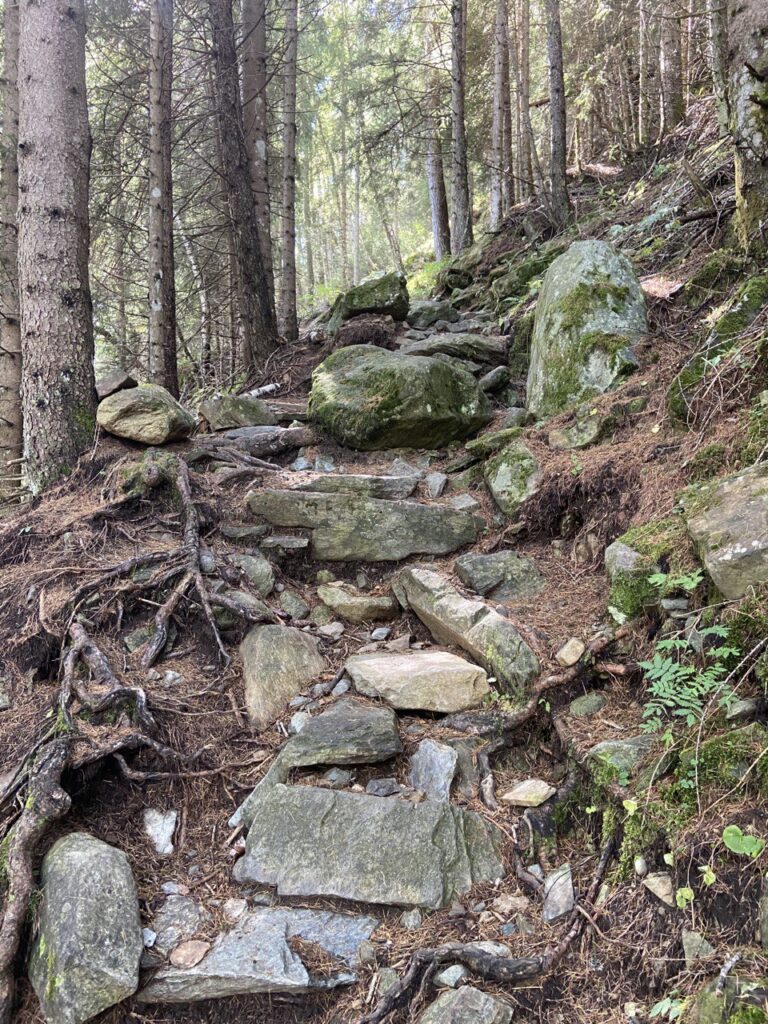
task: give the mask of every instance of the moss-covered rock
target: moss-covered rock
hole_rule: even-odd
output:
[[[515,516],[522,503],[536,491],[539,477],[539,466],[531,452],[521,440],[516,440],[501,449],[486,462],[484,468],[484,479],[497,505],[510,519]]]
[[[562,243],[558,242],[543,246],[530,257],[508,267],[506,271],[496,275],[491,286],[491,291],[497,302],[497,308],[501,313],[510,300],[527,294],[530,282],[544,273],[555,259],[563,252],[565,247]]]
[[[675,775],[678,782],[689,782],[693,777],[701,790],[708,787],[729,788],[742,781],[750,767],[768,747],[768,729],[760,723],[754,722],[748,725],[711,737],[681,752]],[[768,768],[760,759],[755,769],[754,779],[763,794],[768,793]]]
[[[557,449],[583,449],[609,438],[621,424],[631,416],[641,412],[647,404],[647,396],[642,395],[635,398],[616,402],[607,410],[601,411],[589,403],[584,403],[576,409],[572,421],[560,427],[554,428],[549,432],[548,441],[550,447]]]
[[[196,425],[194,417],[176,401],[166,389],[158,385],[145,384],[138,387],[116,392],[100,402],[97,411],[97,422],[105,431],[119,437],[150,445],[157,445],[186,438],[192,433]]]
[[[671,576],[691,571],[696,564],[692,545],[686,531],[685,520],[680,516],[672,516],[633,527],[605,550],[605,563],[611,582],[608,604],[613,615],[622,621],[636,616],[646,609],[655,605],[661,595],[659,589],[649,582],[649,576],[660,571],[662,566],[667,566]]]
[[[346,292],[339,295],[334,304],[327,330],[329,335],[333,336],[344,321],[361,314],[370,313],[388,314],[398,321],[405,321],[409,308],[409,299],[405,275],[397,271],[371,276]]]
[[[269,425],[277,424],[277,418],[263,399],[247,395],[233,395],[216,395],[202,402],[199,408],[200,415],[214,431],[248,426]]]
[[[310,417],[342,445],[363,450],[402,447],[440,447],[475,432],[490,419],[490,407],[487,399],[472,376],[467,372],[433,358],[400,354],[366,346],[352,346],[332,354],[314,371],[309,406]]]
[[[546,274],[536,309],[528,377],[528,406],[537,417],[554,414],[574,404],[607,390],[637,365],[631,348],[647,330],[645,301],[640,284],[629,262],[603,241],[589,240],[575,243],[552,263]]]

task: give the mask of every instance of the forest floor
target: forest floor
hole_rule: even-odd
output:
[[[274,727],[255,735],[247,724],[238,647],[246,622],[223,634],[231,664],[223,668],[215,640],[192,590],[172,614],[176,636],[153,670],[141,666],[141,650],[128,651],[124,638],[150,621],[174,585],[142,589],[131,575],[107,576],[113,566],[155,552],[158,566],[173,558],[183,534],[186,510],[171,487],[159,487],[127,501],[119,490],[127,467],[144,456],[141,447],[103,436],[70,478],[0,525],[0,640],[10,707],[0,713],[0,776],[7,790],[1,807],[6,828],[20,815],[20,802],[7,789],[21,761],[55,720],[75,592],[91,636],[124,686],[143,687],[156,727],[155,738],[182,758],[167,764],[151,746],[71,772],[65,781],[73,809],[50,830],[45,844],[72,830],[84,830],[127,852],[135,876],[144,925],[162,903],[162,883],[173,882],[205,904],[212,917],[200,937],[210,938],[224,927],[223,902],[245,891],[231,876],[240,838],[227,820],[267,771],[286,735],[291,711]],[[761,383],[724,370],[684,431],[670,423],[666,397],[675,374],[699,344],[704,319],[737,282],[711,286],[698,304],[680,300],[686,285],[725,242],[733,186],[727,154],[716,142],[706,106],[651,162],[623,169],[591,168],[573,182],[578,237],[605,237],[628,253],[643,281],[652,329],[640,353],[640,368],[622,387],[594,403],[597,409],[623,396],[647,398],[646,407],[619,426],[610,441],[575,453],[549,447],[548,432],[571,421],[569,413],[523,432],[544,473],[538,494],[523,510],[521,532],[499,515],[482,483],[469,488],[489,526],[475,550],[489,552],[509,547],[533,560],[545,583],[536,596],[505,602],[505,613],[541,660],[542,676],[562,671],[554,655],[571,636],[593,642],[605,622],[609,583],[601,560],[605,546],[629,528],[670,514],[684,485],[700,478],[703,451],[716,451],[719,473],[737,465],[745,434],[745,414]],[[673,991],[683,998],[711,979],[736,951],[751,977],[768,974],[768,960],[754,944],[763,863],[733,860],[718,868],[715,884],[697,889],[693,912],[660,908],[632,873],[609,867],[599,902],[551,973],[514,987],[476,981],[514,1007],[514,1020],[560,1024],[596,1024],[647,1019],[648,1008]],[[250,996],[176,1006],[122,1003],[97,1019],[106,1022],[310,1022],[350,1024],[375,1008],[381,968],[403,972],[415,949],[480,939],[505,942],[514,958],[539,956],[562,940],[574,921],[552,927],[540,922],[536,894],[521,884],[513,868],[520,821],[508,806],[493,810],[477,796],[456,801],[495,822],[509,838],[509,875],[496,886],[479,885],[456,907],[432,912],[414,932],[399,924],[402,908],[354,907],[379,919],[373,959],[360,967],[355,986],[314,996]],[[650,619],[633,623],[629,637],[616,646],[603,673],[578,673],[555,686],[492,766],[497,790],[530,775],[562,786],[570,769],[595,742],[636,735],[642,723],[644,683],[633,665],[651,653],[658,623]],[[276,470],[233,477],[191,468],[192,497],[200,519],[200,541],[220,563],[244,547],[220,534],[220,526],[250,524],[245,495],[256,486],[279,486],[296,451],[273,458]],[[725,787],[685,823],[676,834],[675,883],[687,886],[714,857],[725,821],[764,830],[767,801]],[[557,831],[537,852],[543,870],[570,862],[577,892],[584,894],[595,880],[609,815],[593,812],[588,782]],[[371,592],[383,592],[400,567],[389,563],[321,563],[298,551],[275,563],[276,580],[315,606],[317,573],[323,570],[354,584],[363,568]],[[355,453],[322,439],[302,451],[307,460],[328,459],[346,472],[386,473],[397,456],[429,471],[446,469],[456,451]],[[275,406],[305,401],[312,369],[329,351],[307,338],[273,365],[271,378],[282,384]],[[339,678],[347,657],[370,644],[370,626],[346,624],[342,638],[322,642],[326,681]],[[179,811],[172,857],[159,859],[140,823],[147,806]],[[405,750],[388,771],[404,781],[408,758],[418,738],[447,735],[438,717],[405,712],[400,718]],[[486,252],[475,279],[480,281],[502,251],[518,250],[522,261],[532,249],[514,215]],[[486,912],[504,894],[529,899],[526,929],[503,934],[504,915]],[[682,953],[681,930],[693,926],[706,933],[716,952],[690,966]],[[567,715],[568,702],[597,686],[608,700],[597,716],[578,720]],[[411,647],[433,643],[415,614],[402,614],[393,625],[392,638],[409,636]],[[22,971],[17,1020],[23,1024],[44,1020]],[[350,910],[343,900],[293,898],[281,904]],[[418,994],[409,1009],[396,1012],[392,1021],[415,1019],[425,1000]],[[433,566],[457,586],[452,557],[433,560]],[[663,838],[654,835],[645,854],[649,861],[663,852]],[[749,678],[739,696],[762,695]],[[768,326],[765,311],[751,329],[756,335]],[[487,431],[497,429],[507,411],[500,408]],[[364,786],[371,773],[361,768],[355,780]],[[182,457],[188,444],[163,449]]]

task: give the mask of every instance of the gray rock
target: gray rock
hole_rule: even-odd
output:
[[[468,969],[463,965],[459,964],[455,964],[438,971],[434,976],[433,981],[435,988],[440,989],[456,989],[462,981],[468,977],[470,973]]]
[[[556,788],[543,780],[537,779],[527,779],[517,784],[500,796],[501,801],[512,806],[527,807],[538,807],[556,793]]]
[[[273,534],[264,538],[260,543],[260,547],[263,552],[268,552],[276,558],[281,559],[290,554],[295,554],[306,550],[309,546],[309,538],[302,535]]]
[[[270,992],[303,992],[312,988],[333,987],[355,981],[355,975],[350,969],[357,963],[359,946],[369,938],[378,923],[374,918],[351,916],[312,910],[280,908],[276,909],[258,909],[244,913],[231,930],[218,936],[207,954],[195,966],[187,968],[166,967],[158,971],[137,997],[140,1002],[183,1003],[242,994]],[[313,978],[289,942],[294,936],[315,944],[343,962],[342,968],[325,978]]]
[[[349,699],[338,702],[322,713],[313,717],[300,733],[289,740],[280,755],[281,764],[289,766],[372,764],[387,760],[402,752],[396,714],[389,708],[373,706]]]
[[[558,663],[562,666],[568,668],[577,664],[586,652],[586,645],[580,638],[572,637],[558,650],[555,657]]]
[[[383,798],[399,795],[404,790],[394,777],[370,779],[366,785],[365,791],[367,795]]]
[[[437,498],[442,495],[448,483],[448,478],[446,474],[439,472],[432,472],[426,475],[425,480],[428,495],[432,498]]]
[[[339,295],[334,303],[327,329],[328,336],[333,336],[344,321],[363,314],[374,313],[392,316],[395,321],[404,321],[409,311],[409,299],[405,276],[399,270],[372,275],[347,291]]]
[[[726,599],[734,600],[742,597],[752,588],[768,581],[768,463],[761,462],[735,475],[698,487],[696,493],[685,500],[688,530],[713,581]]]
[[[714,948],[710,942],[700,932],[693,930],[683,929],[682,936],[682,940],[686,965],[690,970],[694,967],[697,961],[708,957],[715,952]]]
[[[754,698],[745,698],[734,702],[727,707],[726,716],[727,723],[738,723],[750,721],[757,717],[760,709],[760,702]]]
[[[45,1019],[53,1024],[80,1024],[133,994],[138,986],[143,940],[136,889],[128,860],[124,853],[85,833],[72,833],[56,841],[43,860],[41,876],[43,896],[35,940],[30,958],[29,973]]]
[[[477,815],[446,804],[428,802],[420,804],[302,786],[276,785],[265,790],[254,810],[244,855],[233,869],[237,880],[277,886],[279,895],[327,895],[373,903],[398,904],[436,908],[449,905],[451,900],[474,884],[502,877],[505,872],[500,857],[500,832]]]
[[[351,685],[350,681],[346,679],[342,679],[335,685],[331,691],[331,696],[335,697],[339,697],[349,692]]]
[[[265,603],[246,591],[226,588],[221,594],[232,601],[248,615],[251,622],[260,620],[264,622],[272,622],[274,618],[273,613]],[[214,619],[221,630],[229,630],[242,623],[244,619],[229,609],[216,606],[212,599]]]
[[[225,524],[220,527],[220,533],[228,539],[237,540],[247,540],[256,539],[262,537],[267,533],[269,528],[266,524],[244,525]]]
[[[163,811],[153,808],[146,808],[143,813],[143,821],[145,831],[151,840],[158,855],[165,857],[172,855],[174,851],[172,839],[176,826],[178,815],[175,810]]]
[[[289,721],[288,728],[289,735],[298,735],[303,731],[312,719],[311,715],[307,712],[303,711],[299,711],[292,715]]]
[[[336,621],[331,622],[319,626],[317,632],[320,637],[332,642],[336,642],[344,635],[345,629],[343,623]]]
[[[318,589],[318,597],[337,614],[353,623],[392,619],[397,616],[399,609],[396,601],[392,596],[362,593],[344,581],[321,585]]]
[[[543,920],[549,924],[553,923],[570,913],[575,905],[575,896],[570,865],[566,864],[547,876],[544,885],[544,897],[542,913]]]
[[[455,509],[468,512],[477,512],[481,507],[480,502],[468,494],[459,494],[450,498],[448,502]]]
[[[387,627],[378,627],[371,631],[370,638],[373,642],[379,642],[387,640],[391,633],[391,628]]]
[[[648,330],[644,294],[630,263],[603,241],[594,240],[576,241],[551,264],[546,273],[536,306],[527,389],[528,407],[538,417],[550,415],[604,392],[637,365],[631,349]]]
[[[178,403],[168,391],[158,385],[146,384],[131,389],[115,392],[100,402],[97,411],[97,422],[107,432],[119,437],[150,445],[160,445],[171,441],[186,439],[195,429],[195,418]]]
[[[412,787],[423,792],[428,800],[443,802],[449,802],[451,788],[457,769],[458,755],[452,747],[428,738],[420,742],[411,759],[409,782]]]
[[[413,474],[387,475],[371,475],[355,474],[333,475],[304,474],[299,478],[293,478],[288,482],[291,489],[321,493],[333,493],[358,494],[374,498],[390,500],[400,500],[410,497],[418,484],[421,474],[415,471]]]
[[[199,413],[207,422],[213,431],[231,429],[249,426],[276,425],[278,420],[267,404],[259,398],[246,395],[229,395],[216,395],[202,402],[199,408]]]
[[[603,693],[595,692],[588,693],[574,699],[569,706],[569,715],[576,717],[590,717],[599,713],[608,702]]]
[[[422,505],[415,502],[381,500],[359,496],[261,489],[250,493],[247,500],[251,511],[278,526],[312,528],[311,554],[316,559],[336,561],[396,561],[417,553],[446,554],[476,540],[480,525],[472,515],[441,505]]]
[[[454,570],[459,579],[470,589],[481,595],[488,595],[497,600],[504,600],[521,596],[529,596],[539,591],[543,585],[544,581],[532,561],[511,551],[506,550],[487,554],[469,552],[459,557],[454,564]]]
[[[515,440],[499,450],[486,461],[483,468],[485,482],[496,504],[507,517],[514,518],[523,502],[537,491],[540,478],[539,466],[528,447],[520,440]]]
[[[418,1019],[417,1024],[510,1024],[513,1015],[511,1007],[502,1001],[470,986],[464,986],[460,988],[445,992],[437,998]]]
[[[404,354],[430,357],[440,354],[462,360],[468,360],[495,366],[506,362],[507,340],[502,337],[493,337],[463,332],[444,334],[434,334],[422,340],[409,342],[402,346],[400,350]]]
[[[671,875],[666,872],[659,872],[649,874],[644,878],[642,884],[655,896],[666,905],[670,907],[675,907],[675,888]]]
[[[309,616],[311,609],[308,603],[295,591],[287,589],[280,594],[279,603],[282,609],[294,619],[304,620]]]
[[[96,383],[96,391],[98,400],[100,401],[119,391],[126,390],[137,387],[138,383],[132,376],[125,371],[119,368],[111,371],[99,379]]]
[[[381,653],[358,655],[349,658],[345,667],[359,693],[383,698],[395,708],[433,711],[447,713],[463,710],[478,706],[490,691],[485,672],[480,668],[451,653],[437,650],[427,650],[404,653]]]
[[[448,300],[432,299],[425,300],[412,300],[406,321],[410,326],[418,330],[426,330],[438,321],[454,322],[458,320],[458,314]]]
[[[345,789],[351,784],[353,776],[352,772],[346,770],[341,768],[332,768],[323,774],[323,781],[327,783],[332,789]]]
[[[605,569],[612,580],[619,572],[631,573],[642,559],[642,554],[620,541],[616,541],[607,547],[604,554]]]
[[[509,371],[506,366],[497,366],[479,378],[479,386],[485,393],[490,394],[494,393],[506,385],[509,381]]]
[[[337,350],[315,369],[309,407],[311,417],[340,444],[362,450],[408,447],[438,447],[468,436],[487,422],[491,415],[488,399],[468,372],[439,360],[357,345]]]
[[[325,474],[329,474],[335,472],[336,466],[333,459],[329,456],[318,455],[315,460],[314,467],[316,473]]]
[[[466,651],[493,675],[505,690],[526,696],[532,682],[539,672],[539,663],[533,652],[510,622],[481,601],[463,598],[440,574],[419,566],[410,566],[400,574],[394,588],[397,596],[403,606],[411,608],[424,623],[438,642],[457,645]]]
[[[155,950],[166,956],[178,944],[195,936],[210,923],[210,915],[195,899],[187,895],[176,893],[171,893],[157,912],[152,922],[152,928],[156,935]],[[181,887],[173,883],[165,883],[177,889]]]
[[[408,930],[417,930],[421,927],[423,919],[421,912],[417,907],[403,912],[400,916],[399,921],[400,925]]]
[[[277,624],[252,627],[240,645],[243,668],[246,704],[250,721],[256,730],[265,729],[275,721],[283,711],[287,702],[325,670],[325,661],[319,653],[316,639],[299,630]]]
[[[274,588],[274,572],[271,564],[262,554],[237,554],[230,555],[230,561],[244,573],[262,597],[268,596]]]
[[[624,776],[631,777],[636,774],[641,764],[657,744],[657,738],[650,734],[643,734],[620,740],[608,740],[597,744],[588,750],[588,757],[592,760],[615,771],[619,777]]]
[[[529,414],[527,409],[519,407],[515,407],[508,410],[506,415],[501,425],[501,429],[519,428],[525,426],[529,418]]]

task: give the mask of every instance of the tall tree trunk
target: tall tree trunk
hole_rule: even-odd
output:
[[[206,282],[204,278],[190,238],[179,215],[175,214],[174,220],[178,228],[183,247],[195,286],[200,308],[200,333],[201,337],[199,367],[200,375],[203,381],[208,380],[211,376],[213,368],[212,357],[212,340],[210,306]]]
[[[671,131],[683,119],[685,107],[683,84],[682,47],[682,35],[681,14],[677,0],[665,0],[662,10],[661,39],[660,54],[663,122],[664,132]]]
[[[353,218],[353,227],[354,231],[353,246],[353,265],[352,278],[353,284],[357,284],[361,277],[360,269],[361,243],[361,164],[360,141],[359,139],[356,147],[355,162],[354,201]]]
[[[391,255],[396,268],[404,274],[405,269],[398,238],[397,230],[388,213],[387,205],[378,185],[378,175],[371,156],[370,150],[366,150],[366,158],[368,166],[369,176],[368,180],[385,234],[387,239]]]
[[[2,160],[0,221],[2,230],[2,242],[0,250],[0,394],[0,500],[12,498],[18,494],[17,478],[21,472],[20,459],[22,451],[21,366],[21,337],[19,317],[17,242],[18,174],[18,80],[19,4],[14,0],[6,0],[4,16],[4,100]]]
[[[242,0],[243,41],[241,51],[243,106],[246,147],[248,154],[263,263],[267,279],[270,302],[274,310],[275,296],[270,207],[267,87],[268,81],[266,0]]]
[[[735,222],[738,238],[745,251],[762,256],[768,252],[768,46],[768,7],[763,0],[743,0],[738,4],[730,4],[728,29],[729,45],[728,83],[730,99],[731,132],[735,149],[736,193],[736,213]]]
[[[450,254],[451,248],[449,216],[441,145],[434,126],[434,121],[430,121],[427,130],[427,139],[426,166],[431,212],[433,240],[436,260],[440,261]]]
[[[493,56],[494,60],[491,141],[489,227],[491,231],[497,230],[503,218],[503,183],[504,113],[504,57],[507,50],[507,13],[506,0],[496,0]]]
[[[502,136],[502,206],[505,214],[509,211],[515,200],[514,167],[513,160],[512,137],[511,93],[508,13],[505,0],[505,43],[503,57],[502,77],[503,81],[502,86],[503,127]]]
[[[522,126],[521,149],[521,185],[524,189],[524,195],[531,197],[534,193],[534,151],[535,143],[530,116],[530,5],[529,0],[520,0],[518,34],[519,32],[519,58],[517,62],[519,78],[518,86],[519,110]],[[512,52],[509,57],[512,61]]]
[[[451,81],[452,149],[451,231],[453,252],[459,253],[473,243],[472,213],[469,184],[465,114],[466,29],[467,0],[452,0]]]
[[[85,31],[84,0],[48,0],[44,3],[24,3],[21,8],[19,56],[19,194],[24,197],[19,210],[19,293],[21,297],[22,389],[25,470],[33,494],[71,469],[79,453],[92,441],[95,419],[92,312],[88,270],[89,239],[88,196],[91,146],[85,88]]]
[[[175,281],[173,242],[173,201],[171,155],[172,144],[173,0],[151,0],[150,11],[149,122],[149,365],[151,379],[178,396],[176,345]]]
[[[341,119],[340,130],[340,148],[341,174],[339,180],[334,170],[334,177],[339,183],[340,223],[340,275],[342,288],[346,288],[349,282],[348,211],[347,167],[348,161],[346,124],[348,116],[348,106],[345,86],[342,85]]]
[[[208,0],[209,17],[211,22],[216,91],[217,115],[222,154],[222,168],[229,209],[236,283],[246,368],[250,372],[261,369],[264,361],[277,348],[277,332],[261,248],[255,204],[245,143],[231,0]]]
[[[295,341],[298,337],[296,278],[296,222],[295,209],[296,187],[296,145],[297,129],[296,110],[298,27],[298,0],[289,0],[286,6],[283,128],[283,180],[281,297],[280,306],[282,335],[289,341]]]
[[[567,190],[566,169],[567,138],[566,127],[566,112],[560,15],[560,0],[546,0],[547,24],[547,46],[549,73],[550,119],[550,193],[553,219],[558,227],[565,225],[570,217],[570,203]]]
[[[304,231],[306,242],[306,264],[307,290],[311,298],[315,297],[316,285],[314,259],[314,232],[312,174],[312,153],[310,140],[307,149],[307,154],[304,167],[303,202],[303,209]]]
[[[728,34],[727,8],[724,0],[707,0],[708,30],[714,94],[719,127],[722,135],[726,135],[729,131],[730,121],[728,78],[727,60]]]
[[[649,142],[650,134],[649,122],[650,118],[649,67],[650,62],[649,51],[649,14],[648,9],[650,0],[639,0],[638,9],[639,21],[638,72],[638,93],[637,140],[640,147],[644,147]]]

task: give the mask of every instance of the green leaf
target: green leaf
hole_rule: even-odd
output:
[[[675,896],[676,904],[680,909],[685,909],[689,903],[693,901],[695,895],[693,890],[688,887],[682,887],[677,889]]]
[[[716,881],[716,876],[712,869],[709,865],[699,866],[699,870],[703,884],[709,887]]]
[[[765,840],[744,833],[738,825],[729,825],[724,828],[722,835],[723,842],[729,850],[737,854],[756,858],[762,853],[765,847]]]

